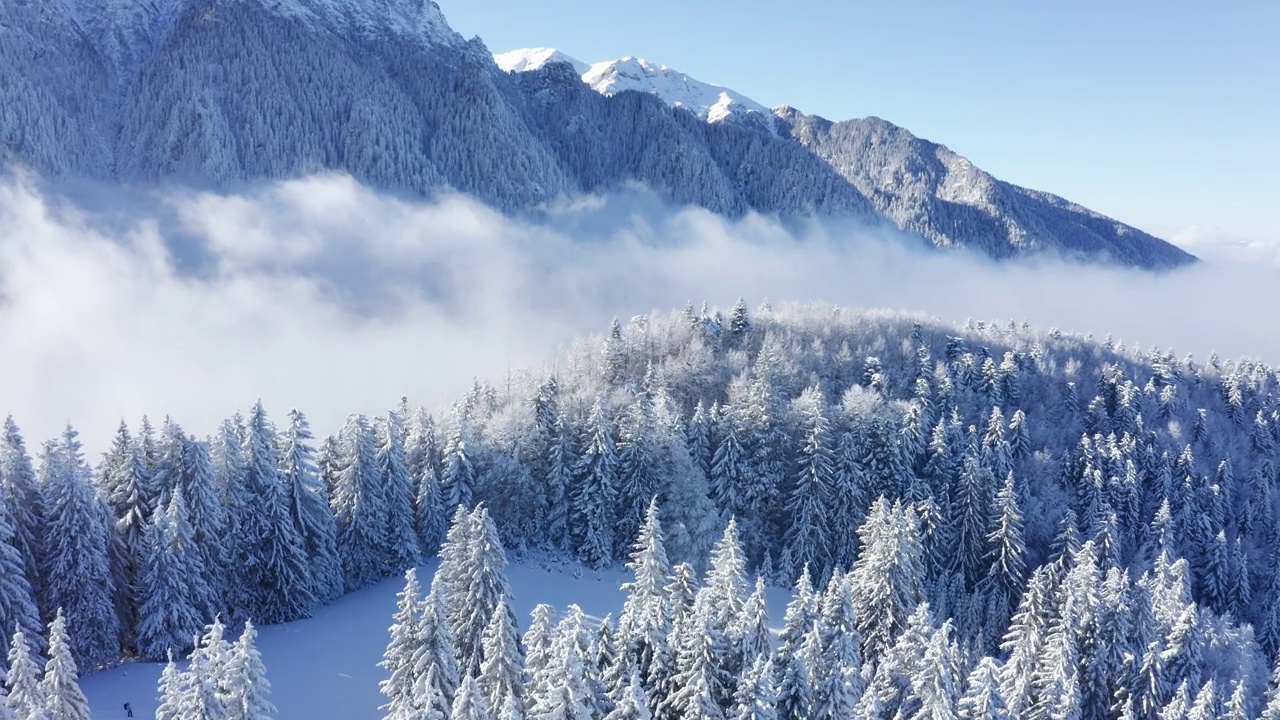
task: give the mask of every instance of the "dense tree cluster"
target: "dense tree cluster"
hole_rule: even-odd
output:
[[[733,711],[744,684],[778,696],[771,706],[788,718],[823,695],[788,691],[821,652],[857,668],[858,688],[876,687],[879,707],[914,712],[911,698],[950,697],[954,709],[1005,706],[1016,716],[1154,717],[1172,703],[1261,711],[1280,644],[1280,537],[1275,531],[1280,438],[1280,378],[1259,361],[1177,360],[1172,354],[1009,324],[971,323],[959,329],[896,314],[859,314],[828,307],[748,308],[743,302],[725,315],[707,308],[632,320],[572,350],[551,373],[516,374],[500,387],[476,384],[441,420],[403,405],[381,419],[353,415],[339,432],[316,444],[300,412],[278,429],[259,405],[198,440],[172,422],[122,429],[100,463],[90,469],[73,429],[44,444],[34,464],[12,419],[0,435],[0,619],[33,642],[62,607],[78,667],[94,668],[130,655],[158,658],[185,650],[214,617],[272,623],[304,616],[320,602],[403,571],[440,549],[444,582],[429,595],[430,614],[414,599],[402,611],[430,629],[435,656],[455,659],[435,670],[441,711],[495,704],[492,674],[510,696],[556,648],[568,665],[596,662],[588,642],[558,640],[550,611],[518,642],[506,597],[501,552],[568,554],[595,568],[631,561],[637,576],[614,635],[644,637],[622,675],[540,701],[566,707],[608,694]],[[748,590],[752,576],[814,596],[847,596],[848,611],[813,630],[818,611],[795,608],[782,646],[759,664],[731,659],[735,618],[760,602]],[[662,536],[661,554],[634,558],[631,539]],[[683,668],[680,681],[649,676],[654,663]],[[934,655],[950,663],[950,675],[920,676],[911,668],[935,668]],[[967,699],[970,681],[991,686]]]

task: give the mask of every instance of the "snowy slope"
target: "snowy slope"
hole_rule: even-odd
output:
[[[278,707],[277,720],[371,720],[380,716],[377,708],[386,701],[377,688],[384,675],[378,666],[388,641],[387,630],[396,607],[396,594],[404,587],[401,579],[389,579],[375,586],[348,595],[317,611],[314,618],[281,625],[260,627],[258,642],[272,687],[271,701]],[[514,610],[523,630],[535,605],[546,602],[561,610],[574,602],[594,619],[619,613],[626,595],[619,589],[625,575],[619,570],[598,572],[567,568],[548,569],[530,564],[512,564],[507,570],[514,597]],[[123,702],[130,702],[138,718],[153,717],[157,702],[157,685],[163,665],[156,663],[133,663],[81,678],[81,687],[88,696],[95,720],[124,719]],[[780,624],[789,593],[775,588],[770,593],[770,612],[775,624]],[[420,577],[429,578],[438,564],[433,560],[420,571]]]
[[[717,85],[700,81],[686,74],[641,58],[625,57],[618,60],[595,63],[583,76],[583,80],[595,90],[605,95],[611,95],[630,90],[656,95],[669,105],[687,109],[708,122],[719,122],[754,112],[766,117],[770,114],[769,109],[736,91]]]
[[[580,75],[586,74],[591,67],[591,65],[552,48],[532,48],[530,49],[520,49],[494,55],[494,59],[499,68],[507,72],[524,72],[538,70],[550,63],[567,63]]]
[[[654,95],[671,107],[687,109],[702,119],[713,123],[755,115],[758,122],[771,123],[772,113],[768,108],[738,92],[722,86],[701,81],[671,68],[640,58],[630,56],[588,65],[560,51],[550,48],[528,48],[494,54],[494,60],[506,72],[526,72],[539,70],[551,62],[569,63],[590,87],[605,96],[631,91]]]

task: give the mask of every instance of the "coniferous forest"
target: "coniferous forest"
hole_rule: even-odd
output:
[[[84,671],[136,657],[158,660],[192,654],[193,671],[165,671],[174,703],[189,703],[205,665],[242,680],[210,692],[216,717],[265,717],[252,625],[297,620],[323,603],[441,556],[429,591],[410,573],[385,660],[388,717],[449,718],[1280,718],[1273,671],[1280,648],[1280,537],[1276,534],[1280,374],[1258,361],[1192,358],[1003,321],[952,326],[903,314],[858,312],[827,306],[748,307],[743,302],[724,312],[705,308],[631,320],[571,349],[552,366],[474,387],[438,418],[404,403],[382,417],[353,416],[333,435],[317,439],[298,410],[272,420],[260,403],[198,439],[173,420],[120,427],[106,454],[91,463],[74,429],[30,449],[11,418],[0,436],[0,625],[22,631],[9,645],[8,697],[25,692],[13,667],[63,653]],[[578,609],[540,607],[519,636],[503,570],[507,555],[570,557],[594,569],[626,564],[635,576],[619,618],[593,622]],[[780,637],[769,632],[763,586],[795,588]],[[221,639],[222,623],[245,630],[245,650]]]

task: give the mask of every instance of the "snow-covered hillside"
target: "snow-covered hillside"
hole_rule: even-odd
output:
[[[272,685],[271,701],[278,707],[277,720],[315,720],[319,718],[361,719],[379,717],[378,708],[386,702],[377,685],[387,674],[378,666],[388,641],[387,630],[396,607],[396,595],[405,584],[401,578],[390,578],[377,585],[349,595],[317,611],[312,618],[279,625],[259,627],[258,645]],[[561,609],[576,603],[594,620],[620,612],[626,595],[619,588],[627,578],[622,570],[594,571],[536,563],[516,563],[506,570],[512,586],[514,611],[522,629],[527,628],[533,608],[542,602]],[[83,677],[80,684],[89,700],[95,720],[125,718],[123,704],[128,701],[140,719],[154,716],[162,663],[135,662]],[[789,592],[774,587],[770,591],[770,613],[775,626],[780,625]],[[420,568],[419,577],[429,579],[439,563],[434,559]]]
[[[435,3],[404,0],[370,3],[353,0],[178,0],[81,0],[64,4],[0,3],[0,164],[17,163],[43,175],[148,184],[175,182],[217,187],[338,170],[372,186],[423,196],[449,189],[470,194],[504,211],[535,209],[567,197],[614,192],[640,183],[670,202],[738,217],[748,212],[857,219],[877,226],[887,223],[940,247],[973,248],[999,258],[1045,250],[1151,268],[1177,266],[1195,259],[1153,236],[1048,195],[1013,189],[978,171],[939,173],[932,143],[895,143],[893,172],[884,174],[883,147],[828,143],[744,95],[637,57],[588,66],[554,50],[518,51],[495,58],[479,39],[465,40],[451,29]]]

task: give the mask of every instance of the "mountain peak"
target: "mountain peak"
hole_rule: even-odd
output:
[[[548,64],[557,62],[566,63],[572,66],[578,75],[583,75],[590,69],[590,65],[553,48],[530,48],[514,50],[494,55],[494,59],[499,68],[507,72],[521,72],[538,70]]]

